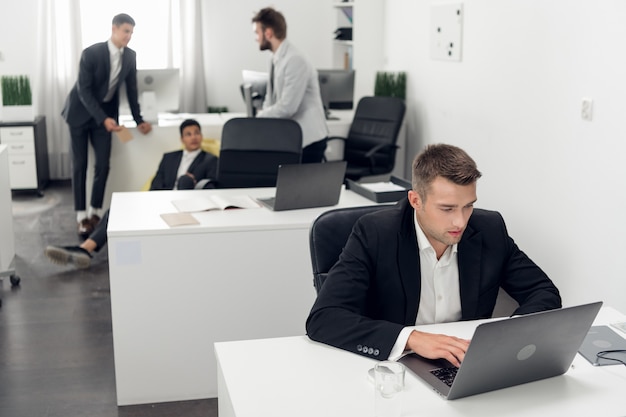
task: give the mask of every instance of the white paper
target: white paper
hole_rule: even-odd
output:
[[[390,182],[378,182],[374,183],[360,183],[359,185],[363,188],[367,189],[374,192],[385,192],[402,191],[406,191],[406,188],[400,185]]]

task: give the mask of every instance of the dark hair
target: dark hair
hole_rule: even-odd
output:
[[[183,136],[183,132],[186,127],[193,126],[197,126],[201,131],[201,127],[199,123],[199,122],[193,119],[185,119],[181,124],[179,130],[180,130],[180,134],[181,138]]]
[[[458,185],[468,185],[474,183],[481,177],[481,173],[477,168],[475,161],[462,149],[452,145],[442,144],[429,145],[419,154],[413,160],[412,179],[412,188],[425,201],[428,190],[432,182],[439,176],[440,176]]]
[[[252,23],[260,23],[263,29],[267,28],[271,28],[273,31],[275,36],[280,40],[285,39],[287,34],[287,26],[286,21],[283,15],[278,11],[270,7],[260,10],[252,19]]]
[[[113,17],[112,22],[112,24],[116,26],[120,26],[126,23],[127,23],[134,27],[135,26],[135,22],[133,18],[129,15],[124,13],[122,13]]]

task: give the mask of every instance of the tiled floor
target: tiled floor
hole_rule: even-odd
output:
[[[43,248],[49,244],[77,244],[70,182],[53,182],[45,191],[45,195],[39,199],[34,192],[13,192],[14,229],[16,248],[15,265],[17,274],[21,279],[21,286],[12,288],[8,278],[4,279],[0,288],[2,303],[0,310],[0,417],[63,417],[86,416],[92,417],[195,416],[217,416],[217,399],[118,407],[116,400],[107,251],[103,250],[95,256],[91,267],[85,271],[51,264],[43,254]],[[0,231],[1,238],[5,231]]]

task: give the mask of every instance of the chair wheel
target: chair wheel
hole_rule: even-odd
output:
[[[10,277],[10,281],[12,286],[18,286],[20,283],[21,279],[19,276],[15,275],[11,275]]]

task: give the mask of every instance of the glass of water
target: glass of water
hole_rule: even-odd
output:
[[[375,394],[374,403],[375,401],[375,417],[400,417],[402,408],[402,391],[404,390],[405,368],[401,363],[390,361],[382,361],[375,365],[374,370]]]

